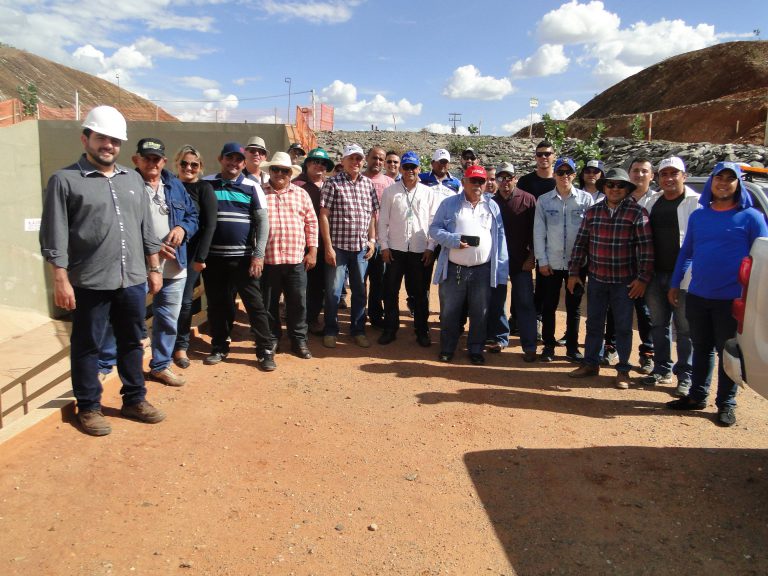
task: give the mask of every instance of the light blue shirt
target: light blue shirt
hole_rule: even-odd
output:
[[[573,186],[568,196],[564,200],[556,189],[544,194],[537,200],[534,223],[534,251],[539,266],[549,266],[554,270],[568,270],[571,254],[576,237],[587,209],[595,203],[591,194]]]

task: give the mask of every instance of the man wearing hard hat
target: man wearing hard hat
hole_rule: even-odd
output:
[[[165,419],[165,414],[146,401],[146,390],[142,368],[143,352],[142,340],[146,292],[157,293],[163,282],[158,253],[162,247],[153,228],[148,198],[141,176],[135,171],[115,163],[122,144],[127,138],[125,118],[115,109],[107,105],[92,109],[82,126],[81,141],[85,151],[77,162],[56,172],[46,186],[40,234],[42,254],[51,266],[54,279],[54,301],[57,306],[72,312],[71,355],[71,379],[77,403],[77,418],[84,432],[96,436],[108,435],[112,429],[101,410],[102,387],[98,377],[98,354],[107,323],[112,322],[118,350],[117,367],[122,383],[122,416],[147,423],[156,423]]]

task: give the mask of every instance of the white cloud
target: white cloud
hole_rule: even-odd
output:
[[[619,29],[620,21],[619,16],[605,10],[603,2],[594,0],[582,5],[576,0],[572,0],[549,12],[543,16],[537,27],[537,36],[542,42],[557,44],[576,44],[593,42],[602,37],[613,35]]]
[[[214,80],[198,76],[176,78],[177,83],[183,86],[203,90],[219,88],[219,83]]]
[[[510,73],[512,77],[526,78],[533,77],[540,77],[563,73],[567,70],[570,59],[566,56],[562,45],[558,44],[544,44],[539,46],[534,55],[523,60],[519,60],[512,65],[510,69]]]
[[[247,84],[248,83],[257,81],[261,79],[261,77],[257,76],[251,76],[249,77],[243,77],[235,79],[231,82],[236,85],[239,86],[243,86]]]
[[[254,123],[269,124],[280,124],[284,123],[283,117],[278,114],[276,118],[274,114],[272,115],[266,115],[257,117],[253,121]]]
[[[481,76],[479,70],[473,65],[466,65],[455,69],[451,78],[441,94],[454,99],[500,100],[515,90],[507,78],[499,79],[489,76]]]
[[[335,80],[328,86],[320,90],[321,98],[336,106],[342,106],[354,103],[357,99],[357,90],[355,86],[351,84],[343,82],[339,80]]]
[[[423,129],[430,133],[439,134],[452,134],[452,126],[445,124],[435,123],[431,123],[426,125]],[[461,135],[469,135],[467,128],[462,126],[457,126],[456,130],[456,134]]]
[[[549,113],[552,118],[556,120],[565,119],[575,112],[582,105],[572,100],[566,100],[564,103],[558,100],[554,100],[549,107]]]
[[[516,133],[520,130],[530,125],[531,121],[531,116],[524,118],[520,118],[512,121],[508,123],[502,125],[502,130],[508,133],[512,134]],[[541,121],[541,115],[535,112],[532,117],[533,124]]]
[[[358,89],[352,84],[343,82],[335,79],[331,84],[320,90],[321,100],[334,106],[334,118],[339,121],[344,122],[383,124],[385,126],[393,122],[399,126],[408,122],[406,118],[421,115],[422,103],[415,104],[404,98],[397,101],[391,101],[381,94],[376,94],[370,100],[364,99],[358,101]]]
[[[283,19],[302,19],[317,24],[336,24],[349,21],[352,16],[352,9],[359,4],[359,0],[320,2],[315,1],[303,2],[279,2],[272,0],[268,0],[260,4],[260,8],[266,11],[269,16],[276,16]]]

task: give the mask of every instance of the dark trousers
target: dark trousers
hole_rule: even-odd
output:
[[[117,348],[117,369],[122,383],[121,392],[124,405],[133,405],[145,400],[146,390],[143,373],[143,347],[141,343],[146,312],[146,284],[142,283],[131,287],[114,290],[94,290],[74,287],[77,305],[72,314],[71,355],[71,380],[79,411],[97,410],[101,408],[102,387],[98,377],[98,365],[99,351],[108,325],[111,321]]]
[[[187,276],[182,298],[182,301],[177,324],[177,335],[174,350],[188,350],[190,338],[192,317],[194,312],[193,309],[193,295],[195,287],[201,275],[200,272],[195,271],[191,263],[187,270]]]
[[[323,253],[319,248],[315,267],[307,271],[306,308],[306,318],[308,323],[313,323],[317,321],[321,310],[322,312],[325,295],[325,269],[326,265]]]
[[[285,297],[286,319],[287,333],[292,342],[306,342],[307,336],[307,314],[306,303],[307,275],[303,262],[298,264],[265,265],[262,280],[264,296],[264,300],[268,303],[270,319],[269,323],[272,341],[275,343],[279,341],[282,335],[282,329],[279,311],[279,301],[282,293]]]
[[[239,294],[246,309],[258,352],[271,348],[271,337],[269,327],[269,315],[263,299],[260,279],[249,276],[250,256],[229,258],[208,257],[203,274],[208,305],[208,320],[211,332],[213,352],[228,352],[229,348],[228,340],[234,323],[236,308],[235,297]]]
[[[380,249],[377,243],[375,254],[368,261],[366,272],[366,276],[368,280],[367,307],[367,315],[370,322],[375,323],[383,321],[384,315],[383,298],[384,300],[384,277],[386,265],[382,259]]]
[[[569,274],[567,270],[553,270],[549,277],[539,273],[537,277],[537,284],[543,293],[542,324],[542,339],[545,347],[552,348],[556,347],[555,330],[555,313],[559,304],[561,288],[567,284]],[[582,285],[577,285],[573,293],[569,292],[566,287],[565,297],[566,313],[566,348],[568,352],[574,352],[578,350],[578,336],[581,313],[581,302],[584,292]]]
[[[641,356],[646,356],[653,357],[654,353],[654,347],[651,330],[651,321],[650,312],[644,297],[633,299],[635,312],[637,320],[638,331],[640,338],[640,344],[638,349]],[[605,333],[605,346],[615,349],[615,331],[613,314],[610,308],[608,310]]]
[[[384,276],[384,328],[389,331],[396,332],[399,327],[399,293],[404,277],[407,286],[411,286],[413,302],[415,332],[419,335],[427,335],[429,331],[428,323],[429,307],[429,294],[432,266],[424,266],[422,259],[423,253],[406,252],[394,250],[390,250],[392,261],[387,264]]]

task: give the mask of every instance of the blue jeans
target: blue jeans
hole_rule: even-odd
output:
[[[178,318],[176,342],[174,350],[188,350],[191,330],[191,325],[193,313],[193,293],[201,272],[195,271],[190,262],[187,272],[187,276],[182,297],[181,306]]]
[[[686,316],[689,323],[693,350],[692,383],[689,394],[690,398],[697,402],[707,400],[714,367],[715,350],[719,358],[716,404],[718,408],[736,407],[735,397],[738,387],[724,371],[722,359],[722,353],[725,342],[736,334],[737,322],[732,315],[732,300],[717,300],[704,298],[688,293],[686,304]]]
[[[632,326],[634,306],[634,301],[628,296],[629,289],[626,283],[607,283],[598,281],[590,277],[587,284],[587,309],[585,353],[584,365],[598,366],[602,349],[605,323],[608,306],[612,308],[614,320],[616,344],[619,360],[616,369],[621,372],[628,372],[631,368],[629,361],[633,337]]]
[[[637,320],[638,332],[640,339],[638,350],[641,356],[654,357],[654,344],[651,329],[651,319],[649,309],[644,296],[633,300],[634,308]],[[605,333],[605,345],[608,347],[616,347],[615,336],[614,322],[611,308],[609,307],[607,318]]]
[[[511,308],[513,308],[522,348],[524,352],[536,352],[536,311],[534,301],[534,291],[532,271],[521,271],[510,275],[512,283],[511,296]],[[492,338],[503,346],[508,346],[509,322],[505,312],[505,305],[507,289],[505,284],[491,289],[490,304],[488,314],[488,331],[487,338]]]
[[[98,359],[100,349],[108,324],[112,324],[116,343],[117,369],[122,382],[121,393],[124,405],[133,405],[145,400],[146,390],[143,373],[143,350],[141,342],[144,328],[146,284],[142,283],[131,287],[114,290],[96,290],[74,287],[77,305],[72,314],[71,355],[71,380],[79,411],[100,410],[102,389],[98,376]]]
[[[335,249],[336,263],[335,267],[326,264],[324,316],[325,321],[324,335],[337,336],[339,332],[338,317],[338,303],[347,273],[348,272],[351,295],[351,336],[365,334],[365,307],[366,303],[365,274],[367,263],[365,256],[367,249],[363,249],[357,252],[338,249]]]
[[[152,358],[149,364],[150,370],[159,371],[165,370],[170,365],[177,335],[177,329],[179,314],[181,308],[186,278],[177,279],[163,279],[163,285],[159,292],[153,296],[152,309],[153,314],[151,344],[152,348]]]
[[[459,266],[449,262],[446,279],[439,284],[441,339],[441,353],[454,354],[463,326],[463,311],[466,302],[469,320],[469,330],[467,340],[467,347],[470,354],[481,353],[485,344],[487,318],[491,295],[490,276],[491,267],[490,263],[469,267]]]
[[[678,306],[674,307],[668,301],[667,294],[670,287],[671,273],[663,272],[656,272],[645,292],[645,299],[650,311],[651,323],[651,334],[655,350],[654,369],[655,374],[665,375],[673,372],[681,382],[690,382],[692,371],[691,359],[692,353],[692,346],[689,325],[686,316],[686,291],[680,289]],[[676,334],[677,360],[673,368],[671,357],[671,320],[674,320]]]

